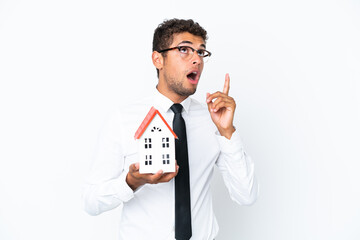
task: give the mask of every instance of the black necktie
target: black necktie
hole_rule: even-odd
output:
[[[175,236],[176,240],[188,240],[192,237],[191,220],[190,190],[189,175],[189,169],[188,154],[186,133],[185,122],[181,114],[182,108],[183,108],[181,104],[173,104],[170,109],[175,113],[173,121],[173,129],[175,133],[178,137],[175,142],[175,148],[177,164],[179,165],[179,171],[175,179]]]

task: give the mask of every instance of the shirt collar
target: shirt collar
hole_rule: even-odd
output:
[[[154,107],[164,112],[171,111],[172,111],[170,108],[174,103],[168,98],[162,94],[155,88],[154,95],[155,99],[154,103],[155,105]],[[188,97],[180,103],[182,105],[185,112],[188,113],[190,108],[191,103],[191,99],[192,98]]]

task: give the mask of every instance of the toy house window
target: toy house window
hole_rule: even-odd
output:
[[[170,155],[168,154],[164,154],[162,155],[163,163],[164,164],[170,164]]]
[[[162,138],[162,147],[165,148],[169,148],[169,138],[168,137],[166,138]]]
[[[151,132],[152,132],[156,131],[161,132],[161,129],[157,127],[154,126],[151,130]]]
[[[145,160],[146,158],[145,162],[145,165],[152,165],[152,155],[145,155]]]
[[[150,148],[152,148],[151,139],[152,138],[145,138],[145,149]]]

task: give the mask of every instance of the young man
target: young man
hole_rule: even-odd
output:
[[[210,184],[215,164],[219,168],[232,199],[241,205],[249,205],[255,202],[258,194],[258,187],[254,174],[254,163],[244,150],[238,132],[232,124],[236,105],[234,99],[229,96],[230,78],[226,73],[223,91],[207,94],[205,102],[207,108],[189,96],[195,93],[206,60],[211,54],[206,48],[207,32],[197,23],[191,20],[172,19],[165,21],[154,32],[152,61],[158,72],[158,84],[148,97],[119,110],[110,118],[100,136],[98,148],[91,174],[86,185],[84,194],[85,210],[93,216],[120,206],[121,208],[119,239],[154,239],[158,240],[177,239],[214,239],[218,231],[218,227],[213,211]],[[151,106],[158,109],[168,123],[173,123],[174,131],[184,135],[185,143],[179,140],[176,146],[177,167],[175,173],[163,173],[161,169],[155,174],[140,174],[137,147],[132,139],[136,130]],[[175,130],[181,121],[182,130]]]

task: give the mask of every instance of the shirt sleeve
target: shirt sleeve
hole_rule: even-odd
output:
[[[99,135],[98,141],[90,173],[86,180],[83,193],[84,210],[91,215],[97,215],[101,213],[115,208],[134,197],[134,193],[126,182],[126,177],[128,170],[124,169],[124,156],[121,144],[121,132],[120,115],[117,113],[110,117],[108,121],[104,125],[102,130]]]
[[[254,163],[244,150],[242,142],[240,137],[238,131],[234,131],[230,140],[222,136],[217,132],[216,137],[219,143],[220,149],[220,154],[218,159],[216,163],[223,177],[226,186],[230,194],[231,199],[241,205],[249,205],[253,204],[256,200],[258,195],[258,184],[254,172]]]

